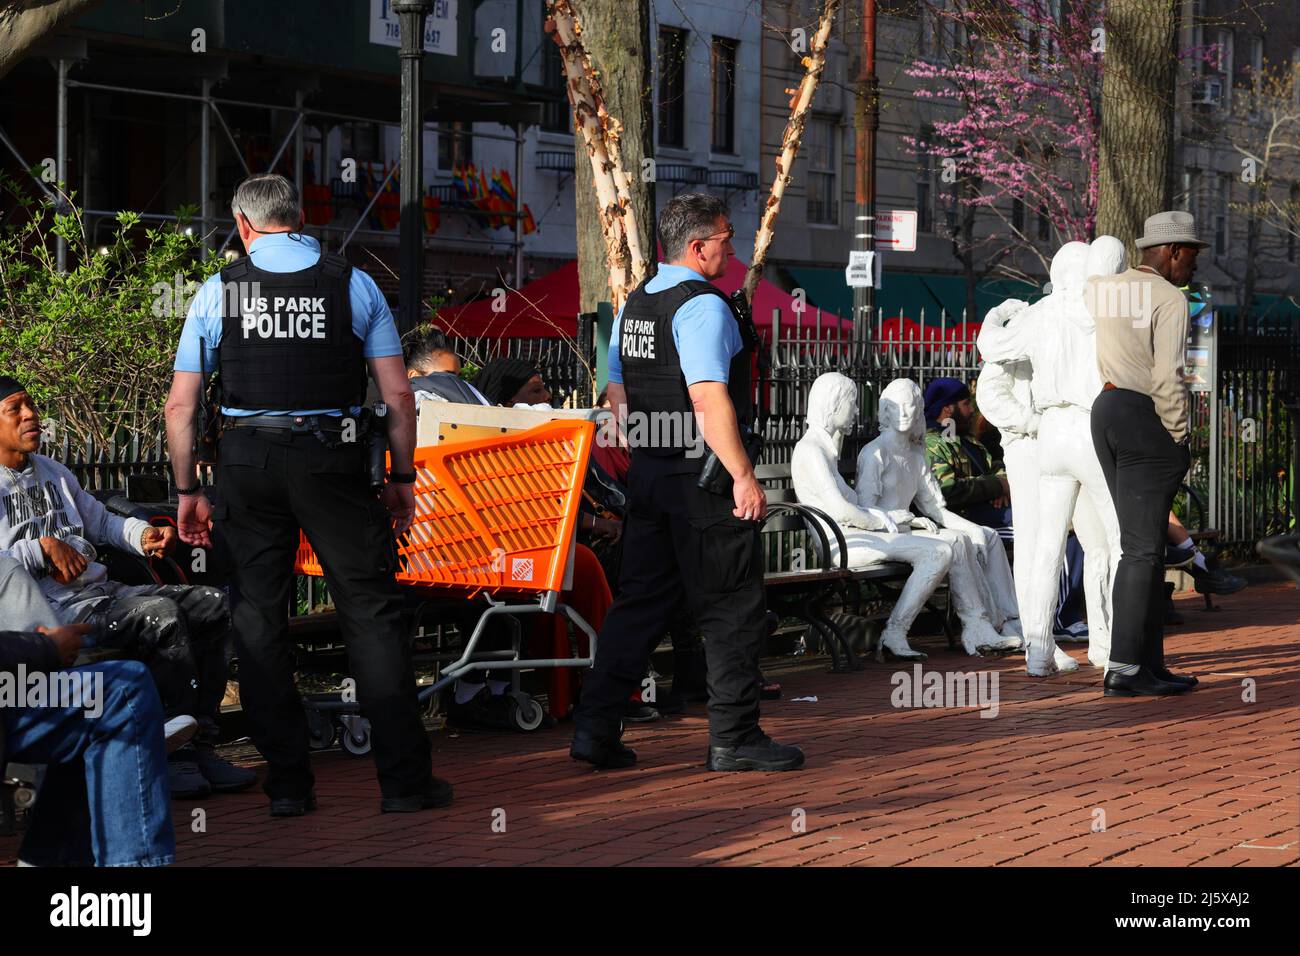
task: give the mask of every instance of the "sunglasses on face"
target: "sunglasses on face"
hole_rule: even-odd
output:
[[[729,225],[726,231],[697,239],[696,241],[707,242],[717,239],[721,239],[725,241],[729,241],[735,236],[735,230],[733,225]]]

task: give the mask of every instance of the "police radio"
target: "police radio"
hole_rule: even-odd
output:
[[[386,457],[388,447],[386,423],[387,407],[383,402],[378,402],[371,408],[361,408],[362,430],[365,443],[367,476],[372,490],[379,491],[385,486],[387,472]]]

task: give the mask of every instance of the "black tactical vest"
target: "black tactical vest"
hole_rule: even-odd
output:
[[[621,313],[619,351],[629,412],[647,416],[664,412],[680,414],[693,422],[693,408],[672,331],[673,317],[679,309],[696,296],[712,294],[722,299],[738,325],[742,347],[730,361],[727,388],[742,430],[752,425],[752,357],[758,343],[757,334],[748,316],[740,314],[725,294],[708,281],[688,280],[658,293],[646,293],[644,281],[629,296]],[[682,454],[686,449],[680,445],[658,443],[638,446],[645,453],[660,457]],[[634,433],[629,419],[629,437]]]
[[[218,356],[223,390],[222,404],[227,407],[279,411],[346,408],[360,404],[365,396],[367,375],[362,340],[354,334],[349,289],[352,267],[342,256],[323,253],[316,265],[297,272],[268,272],[254,266],[249,255],[222,270],[223,324]]]

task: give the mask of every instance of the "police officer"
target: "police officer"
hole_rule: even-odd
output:
[[[431,775],[430,745],[419,715],[411,652],[396,573],[395,535],[405,531],[414,516],[414,405],[393,317],[373,280],[337,255],[321,253],[318,242],[298,232],[305,220],[294,185],[278,174],[250,176],[236,190],[231,207],[247,256],[222,270],[199,289],[185,321],[166,410],[170,455],[179,497],[178,533],[186,543],[207,545],[212,527],[224,537],[235,562],[233,616],[242,699],[256,745],[269,764],[264,786],[273,816],[297,816],[316,808],[305,712],[293,682],[295,655],[286,624],[300,530],[304,530],[320,560],[336,605],[362,712],[369,720],[384,812],[415,811],[450,804],[452,787]],[[193,452],[194,420],[206,371],[221,372],[223,425],[218,452],[217,501],[211,505],[198,484]],[[366,390],[367,368],[386,402],[392,471],[378,498],[369,486],[356,416]]]
[[[759,528],[767,507],[740,430],[751,420],[751,361],[757,338],[750,323],[709,280],[722,276],[734,251],[727,207],[717,197],[686,193],[668,202],[659,220],[659,237],[667,263],[631,293],[615,324],[609,350],[609,397],[614,408],[627,416],[625,429],[631,449],[628,514],[619,592],[599,635],[594,665],[583,686],[570,756],[600,767],[619,768],[635,764],[635,753],[621,743],[621,716],[629,693],[641,683],[651,652],[669,628],[682,596],[705,638],[710,736],[707,764],[712,771],[791,770],[804,764],[801,750],[774,742],[759,727],[759,653],[766,631]],[[732,488],[722,495],[699,485],[708,451],[715,453]],[[707,450],[689,440],[696,422]]]

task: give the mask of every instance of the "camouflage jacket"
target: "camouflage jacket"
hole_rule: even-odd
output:
[[[996,499],[1005,493],[998,477],[1006,477],[1002,461],[995,461],[983,444],[968,436],[959,436],[959,441],[947,439],[942,429],[928,429],[925,436],[926,459],[939,483],[948,508],[957,511],[971,505]],[[981,467],[977,468],[972,458],[979,461]]]

